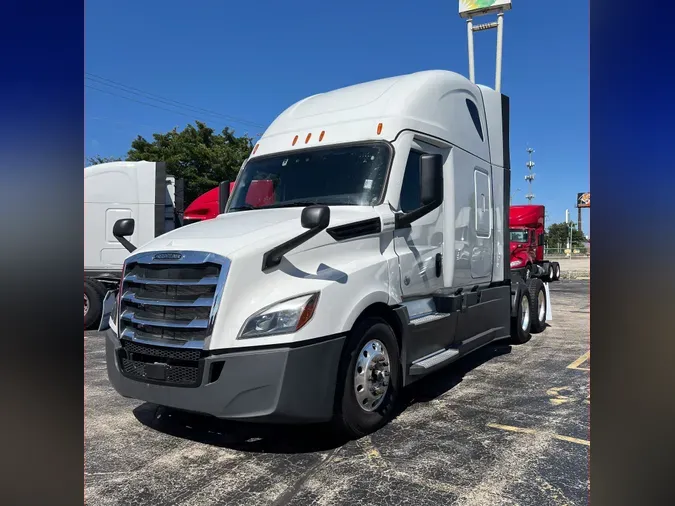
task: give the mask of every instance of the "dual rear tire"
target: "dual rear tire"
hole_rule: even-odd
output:
[[[103,301],[106,293],[106,288],[98,281],[91,279],[84,279],[84,327],[86,331],[97,327],[101,317]]]
[[[518,345],[527,343],[531,338],[530,296],[529,290],[521,290],[516,295],[517,297],[515,303],[516,307],[515,316],[512,316],[511,321],[511,343]]]
[[[554,281],[558,281],[560,280],[561,274],[560,264],[556,262],[555,262],[551,265],[553,265],[553,276],[552,280]]]
[[[546,325],[547,301],[545,287],[541,279],[533,278],[527,283],[527,290],[529,294],[529,305],[531,332],[534,333],[539,333],[545,331]]]

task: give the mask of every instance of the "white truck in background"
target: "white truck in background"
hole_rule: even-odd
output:
[[[136,228],[132,237],[121,240],[141,245],[160,235],[181,225],[182,199],[182,181],[166,174],[165,164],[145,161],[135,162],[121,161],[94,165],[84,168],[84,329],[96,328],[100,321],[103,299],[108,290],[116,288],[120,280],[124,261],[129,252],[113,233],[113,225],[118,219],[131,218],[135,220]]]
[[[240,172],[222,213],[216,218],[173,230],[150,240],[125,259],[120,287],[107,293],[101,330],[105,330],[107,373],[114,388],[124,396],[178,409],[229,419],[294,423],[332,421],[354,437],[379,429],[392,416],[401,388],[495,340],[507,339],[516,344],[528,342],[532,331],[543,328],[550,302],[546,285],[541,285],[537,326],[532,324],[528,286],[510,273],[508,215],[510,176],[508,97],[455,73],[439,69],[373,81],[305,98],[280,114],[264,133]],[[274,199],[261,207],[246,202],[247,191],[255,181],[273,181]],[[123,216],[112,227],[117,237],[134,239],[136,219]]]

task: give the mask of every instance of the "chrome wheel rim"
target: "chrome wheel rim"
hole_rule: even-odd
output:
[[[88,297],[87,297],[85,293],[84,298],[84,317],[88,313],[89,307],[90,306]]]
[[[364,411],[371,412],[378,408],[381,404],[387,392],[389,385],[391,366],[387,349],[381,341],[373,339],[367,342],[360,351],[357,359],[354,371],[354,391],[358,404]]]
[[[521,302],[521,327],[523,331],[527,332],[529,328],[530,320],[530,316],[528,298],[525,296],[523,296]]]
[[[546,308],[545,294],[543,290],[539,292],[538,299],[538,317],[540,322],[543,322],[545,318]]]

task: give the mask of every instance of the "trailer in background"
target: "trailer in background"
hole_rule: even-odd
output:
[[[101,316],[103,299],[108,290],[117,288],[121,277],[123,264],[130,251],[131,244],[142,245],[161,235],[182,225],[183,193],[183,181],[167,174],[164,162],[130,162],[120,161],[84,167],[84,325],[86,329],[97,327]],[[131,217],[136,223],[133,235],[120,241],[113,233],[113,226],[116,221]]]

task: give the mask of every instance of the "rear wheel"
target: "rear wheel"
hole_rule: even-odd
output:
[[[554,279],[554,275],[555,273],[553,264],[549,263],[545,278],[546,278],[546,281],[551,281]]]
[[[542,332],[546,327],[546,313],[547,309],[546,302],[546,296],[544,284],[539,278],[534,278],[529,281],[527,285],[530,298],[530,308],[531,332],[536,333]]]
[[[103,292],[104,288],[98,282],[90,280],[84,280],[84,329],[90,329],[96,326],[99,322],[101,317],[103,297]]]
[[[515,303],[516,305],[516,315],[511,318],[511,342],[514,344],[523,344],[527,342],[531,339],[530,326],[530,296],[528,291],[524,290],[518,295]]]
[[[337,397],[337,411],[335,421],[339,429],[351,437],[359,438],[378,429],[387,423],[393,415],[400,387],[399,348],[395,334],[385,320],[371,317],[365,319],[354,328],[349,338],[342,356],[338,383],[341,387]]]
[[[561,272],[559,263],[555,262],[557,263],[554,263],[554,273],[553,280],[556,281],[560,280],[560,278]]]

